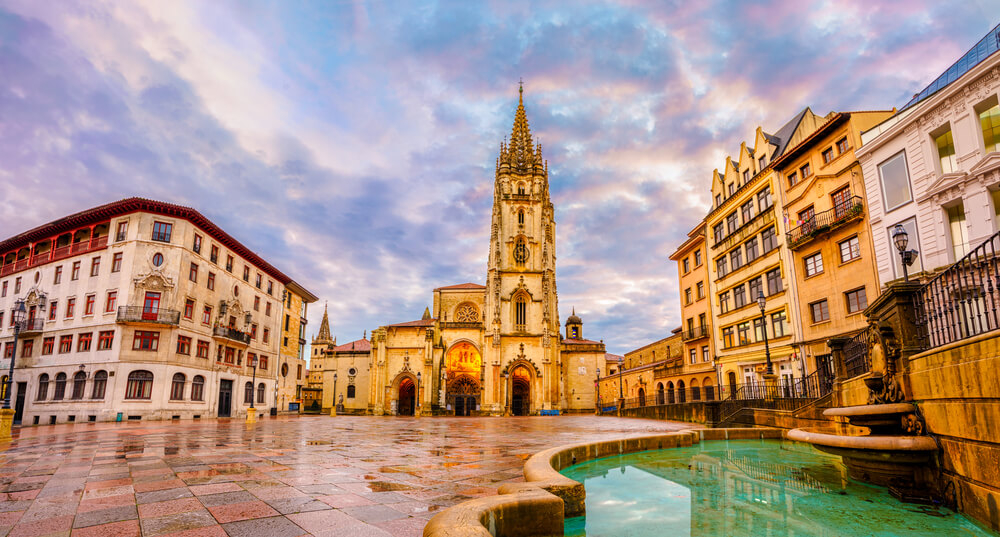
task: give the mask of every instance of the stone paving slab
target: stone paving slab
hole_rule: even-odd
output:
[[[557,445],[679,430],[695,426],[676,422],[587,416],[495,418],[430,418],[298,416],[266,419],[249,428],[237,420],[207,420],[183,422],[95,423],[15,428],[15,441],[0,445],[0,535],[35,537],[42,535],[176,537],[269,536],[420,536],[427,521],[440,510],[472,498],[493,495],[502,484],[523,481],[522,465],[531,454]]]

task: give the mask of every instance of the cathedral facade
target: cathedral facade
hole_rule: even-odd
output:
[[[527,415],[594,411],[596,370],[604,366],[605,344],[582,338],[582,320],[574,314],[567,319],[565,334],[561,334],[557,295],[554,208],[550,198],[547,162],[543,161],[541,145],[533,142],[523,103],[522,88],[509,142],[502,144],[496,166],[486,285],[467,283],[435,288],[432,305],[419,320],[381,326],[371,334],[367,402],[368,412],[375,415]],[[324,373],[345,379],[332,347],[325,357]]]

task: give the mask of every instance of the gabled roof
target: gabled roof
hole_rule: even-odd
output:
[[[360,339],[346,344],[337,346],[333,348],[333,352],[369,352],[372,350],[372,346],[369,340],[365,339]]]
[[[385,325],[387,327],[430,327],[434,325],[435,319],[421,319],[418,320],[400,323]]]
[[[445,286],[434,289],[435,291],[442,290],[451,290],[474,289],[487,289],[484,285],[473,283],[464,283],[460,284]]]
[[[777,148],[772,159],[784,153],[787,148],[799,125],[806,114],[811,111],[807,106],[795,116],[775,133],[774,137]]]

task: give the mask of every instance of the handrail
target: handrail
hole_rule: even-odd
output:
[[[179,324],[180,314],[179,310],[173,310],[161,308],[147,308],[143,306],[119,306],[117,316],[117,322],[122,323],[149,323],[174,325]]]

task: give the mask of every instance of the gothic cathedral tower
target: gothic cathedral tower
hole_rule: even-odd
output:
[[[559,318],[557,306],[554,209],[550,199],[547,164],[543,159],[541,145],[533,143],[523,103],[523,86],[521,88],[510,141],[501,145],[496,168],[484,319],[484,365],[491,370],[486,376],[488,394],[485,400],[494,402],[488,410],[499,414],[505,409],[514,414],[525,414],[564,407],[565,401],[561,401]]]

